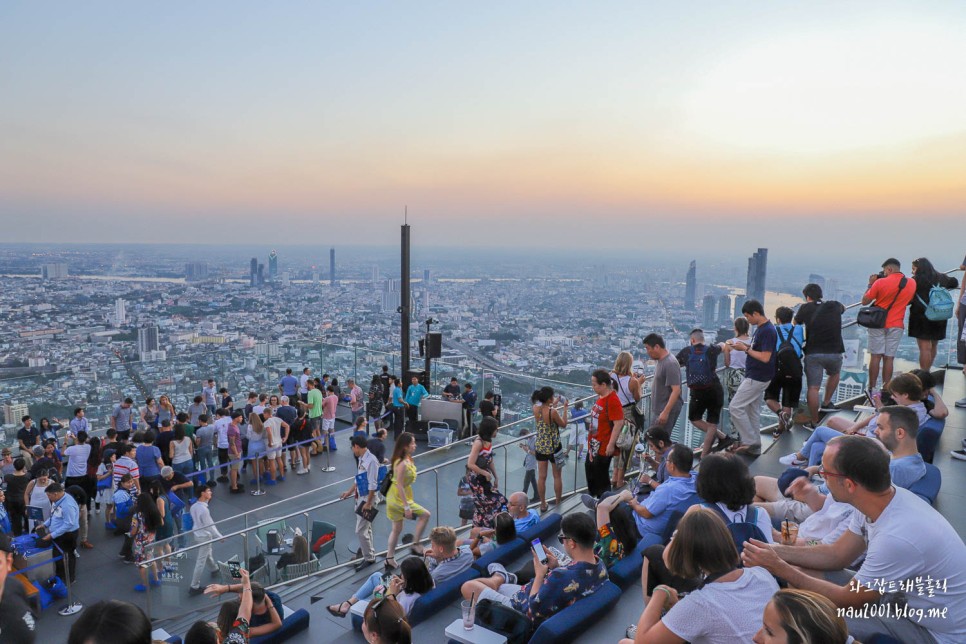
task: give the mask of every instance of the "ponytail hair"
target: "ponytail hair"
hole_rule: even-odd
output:
[[[364,622],[367,630],[378,635],[381,642],[387,644],[412,644],[412,630],[405,618],[405,613],[402,607],[395,599],[386,597],[382,601],[370,603],[364,614]],[[377,608],[373,608],[373,604],[377,604]]]

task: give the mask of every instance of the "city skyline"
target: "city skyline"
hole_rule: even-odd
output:
[[[695,252],[720,246],[725,228],[750,247],[767,246],[777,255],[804,248],[824,258],[851,251],[855,239],[885,247],[905,221],[951,226],[966,204],[966,88],[950,81],[966,61],[966,6],[948,1],[914,7],[901,3],[812,3],[803,7],[701,4],[701,9],[621,2],[604,12],[595,6],[493,4],[478,10],[419,2],[367,8],[297,3],[283,8],[237,3],[171,10],[160,17],[153,8],[123,5],[63,9],[54,20],[42,7],[24,3],[5,8],[0,41],[6,64],[0,70],[8,99],[0,129],[8,153],[0,161],[0,213],[7,241],[118,242],[148,238],[159,243],[184,243],[218,235],[232,241],[264,226],[324,234],[326,246],[367,242],[392,245],[405,208],[429,245],[578,247],[599,221],[613,226],[615,248],[636,248],[688,234]],[[912,252],[959,253],[952,236],[938,236]],[[467,225],[487,234],[467,235]]]

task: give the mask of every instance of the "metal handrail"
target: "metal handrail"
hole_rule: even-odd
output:
[[[843,329],[853,326],[857,325],[857,320],[852,320],[842,325]],[[859,306],[863,306],[862,302],[860,301],[844,307],[847,310]],[[958,272],[963,269],[958,268],[950,269],[942,273],[943,274],[948,275],[955,272]],[[875,301],[874,299],[870,304]],[[952,290],[951,288],[946,290]],[[912,279],[914,280],[914,276]]]

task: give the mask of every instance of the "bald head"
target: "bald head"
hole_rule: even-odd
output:
[[[508,500],[508,510],[511,516],[515,519],[522,518],[527,515],[527,507],[529,500],[528,496],[522,492],[516,492],[511,494]]]

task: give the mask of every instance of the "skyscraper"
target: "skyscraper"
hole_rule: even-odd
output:
[[[159,350],[159,328],[155,325],[148,325],[138,329],[138,346],[139,354],[143,355],[147,353]]]
[[[720,326],[730,326],[732,319],[730,318],[731,312],[731,299],[730,295],[725,294],[718,297],[718,311],[717,324]]]
[[[743,316],[741,310],[744,304],[748,299],[745,294],[740,294],[735,296],[734,303],[733,316],[733,320]]]
[[[810,274],[808,280],[809,283],[813,283],[818,285],[824,292],[826,285],[826,281],[824,277],[820,275],[816,274]]]
[[[689,311],[693,311],[695,309],[696,301],[696,261],[692,260],[690,263],[686,278],[686,282],[684,302],[684,308]]]
[[[374,265],[371,269],[371,275],[370,280],[372,283],[374,285],[378,283],[380,279],[380,271],[378,265]]]
[[[68,265],[64,262],[54,262],[52,263],[47,263],[42,266],[42,278],[46,280],[61,279],[68,277]]]
[[[277,253],[274,248],[269,255],[269,277],[270,281],[276,281],[278,276],[278,258]]]
[[[126,306],[125,301],[121,298],[116,298],[114,308],[114,315],[115,323],[119,326],[125,324],[127,320],[126,315]]]
[[[262,262],[257,264],[256,279],[256,286],[260,287],[264,286],[265,282],[265,266]]]
[[[204,280],[208,278],[208,266],[207,262],[188,262],[185,266],[186,281],[191,282]]]
[[[748,260],[748,266],[746,288],[746,295],[748,299],[755,299],[764,305],[764,301],[766,286],[767,248],[759,248]]]
[[[703,302],[703,309],[704,327],[711,328],[715,325],[715,315],[716,301],[714,296],[709,294],[704,297]]]
[[[394,279],[386,279],[383,285],[382,300],[382,313],[396,313],[401,303],[401,289],[400,280]]]
[[[336,283],[335,264],[335,249],[330,247],[330,286],[335,286],[337,282]]]
[[[254,287],[257,286],[258,266],[258,262],[256,257],[253,257],[250,262],[250,287]]]
[[[432,274],[431,269],[424,269],[423,276],[423,282],[424,284],[428,284],[431,282],[432,278]]]

